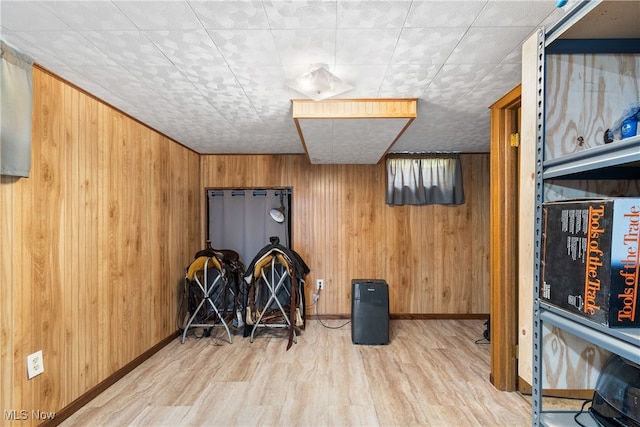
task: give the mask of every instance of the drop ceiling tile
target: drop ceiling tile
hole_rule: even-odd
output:
[[[15,1],[0,1],[0,17],[3,28],[13,31],[35,31],[39,32],[50,31],[66,31],[70,30],[69,26],[52,13],[48,7],[46,1],[39,2]]]
[[[408,97],[419,98],[425,91],[442,66],[440,65],[427,65],[407,64],[405,65],[392,65],[388,67],[387,73],[381,87],[380,92],[380,97]]]
[[[494,66],[493,64],[457,64],[455,65],[444,65],[439,71],[430,84],[422,98],[432,102],[443,101],[448,104],[452,99],[462,98],[490,73]]]
[[[243,92],[242,88],[238,83],[230,69],[224,65],[210,65],[202,64],[200,65],[194,65],[184,70],[186,77],[202,95],[214,98],[218,95],[230,92],[235,94]]]
[[[243,89],[238,83],[234,76],[228,68],[223,66],[213,67],[207,67],[205,66],[199,69],[194,67],[188,75],[190,81],[201,95],[208,99],[211,104],[217,107],[224,108],[230,103],[236,104],[241,103],[247,104],[246,95]]]
[[[268,143],[249,139],[251,137],[245,137],[244,134],[236,133],[220,133],[214,130],[210,136],[210,140],[214,140],[217,144],[213,147],[205,145],[200,151],[207,154],[262,154],[266,149]]]
[[[117,0],[113,2],[117,8],[121,10],[135,25],[139,30],[177,30],[198,29],[202,28],[200,23],[186,1],[121,1]]]
[[[320,1],[298,0],[290,1],[264,1],[263,3],[271,29],[302,29],[325,28],[335,28],[336,22],[337,1]]]
[[[473,114],[481,117],[485,112],[489,111],[488,109],[493,102],[489,101],[491,98],[495,102],[515,86],[513,86],[508,89],[503,91],[495,90],[492,91],[487,89],[475,92],[475,90],[471,92],[462,100],[455,100],[457,101],[448,105],[450,109],[456,112],[456,114],[465,113]]]
[[[233,123],[238,123],[249,124],[251,120],[256,120],[261,121],[259,116],[256,110],[250,102],[245,92],[238,84],[233,75],[229,74],[220,75],[213,70],[208,70],[208,75],[201,74],[198,80],[191,80],[192,83],[204,97],[219,113],[226,120]]]
[[[268,150],[278,154],[300,154],[305,152],[300,141],[297,137],[292,137],[292,133],[290,131],[285,133],[267,133],[259,129],[257,133],[253,134],[249,133],[243,135],[250,140],[255,141],[251,148],[252,152],[258,153],[262,153]]]
[[[136,77],[155,93],[166,100],[172,105],[179,109],[185,106],[192,105],[199,98],[198,96],[184,97],[184,93],[192,93],[194,89],[193,84],[174,67],[149,67],[133,74]]]
[[[224,118],[235,126],[252,126],[256,125],[260,127],[263,122],[255,108],[245,99],[241,102],[229,103],[224,107],[219,106],[220,103],[216,101],[215,106]]]
[[[412,1],[339,1],[337,4],[337,28],[403,28]]]
[[[246,98],[239,95],[234,97],[233,94],[225,94],[222,100],[216,98],[214,99],[208,98],[211,103],[223,118],[237,128],[244,126],[252,126],[257,124],[259,127],[262,123],[262,119],[256,110]],[[229,100],[226,102],[223,100]]]
[[[484,78],[480,81],[463,97],[452,99],[449,105],[457,111],[466,111],[481,115],[496,101],[519,84],[520,80],[521,67],[520,64],[499,64]]]
[[[460,41],[464,36],[467,30],[466,28],[457,27],[453,28],[407,28],[403,29],[393,55],[392,62],[396,64],[441,64],[445,63]]]
[[[447,0],[443,1],[413,1],[407,17],[406,27],[422,27],[426,28],[449,27],[469,27],[474,21],[476,16],[482,9],[484,5],[485,1],[454,1]]]
[[[240,131],[231,123],[219,117],[215,114],[211,114],[203,118],[196,116],[194,117],[196,125],[193,129],[194,134],[198,134],[203,131],[204,134],[219,135],[240,135]],[[211,142],[214,142],[220,146],[223,143],[216,141],[212,138]]]
[[[279,79],[275,79],[273,81],[261,86],[243,85],[245,94],[251,103],[258,110],[265,111],[282,111],[282,108],[289,107],[291,98],[289,89],[283,85]],[[279,82],[281,86],[276,86]]]
[[[172,31],[147,31],[143,33],[148,39],[154,43],[158,50],[174,64],[181,69],[186,71],[194,67],[219,66],[226,66],[223,56],[216,47],[206,31],[202,30]]]
[[[234,67],[232,71],[240,85],[255,93],[263,92],[267,95],[270,91],[285,88],[285,76],[281,66],[258,66],[251,64],[244,64]]]
[[[288,96],[288,92],[284,91],[280,92],[274,92],[281,101],[277,103],[266,97],[255,96],[251,93],[247,94],[250,103],[265,123],[268,122],[273,121],[274,125],[278,125],[280,123],[288,123],[292,120],[291,115],[285,113],[285,111],[290,109],[290,99]],[[260,126],[264,126],[263,122]]]
[[[158,49],[144,34],[138,31],[86,31],[81,33],[87,40],[102,51],[106,53],[115,61],[132,72],[138,72],[143,73],[146,68],[161,67],[165,67],[172,66],[171,62]]]
[[[489,132],[488,109],[484,108],[487,116],[478,121],[473,115],[463,114],[443,108],[437,108],[428,106],[429,119],[420,123],[418,118],[409,127],[398,142],[392,147],[391,152],[423,152],[438,151],[487,152],[486,146],[489,139]],[[446,123],[448,126],[434,126],[434,123]],[[475,141],[480,141],[482,149],[475,145]]]
[[[191,120],[196,123],[200,123],[199,127],[208,128],[206,129],[217,127],[215,128],[226,129],[236,131],[235,127],[224,118],[217,109],[207,103],[209,102],[204,97],[203,99],[199,99],[193,104],[198,104],[192,107],[186,108],[180,108],[180,112]]]
[[[260,112],[264,122],[262,126],[257,129],[256,133],[262,133],[266,135],[279,135],[279,138],[289,140],[293,140],[298,148],[297,152],[303,151],[301,143],[297,133],[297,129],[292,119],[287,120],[283,120],[281,115],[276,116],[278,117],[270,118],[268,114],[262,114],[265,112]]]
[[[279,65],[280,62],[278,54],[271,32],[267,30],[207,30],[210,36],[220,51],[231,68],[237,65],[245,65],[249,64],[258,65]]]
[[[47,1],[46,6],[59,18],[75,30],[137,30],[133,24],[113,3],[105,1],[59,1]]]
[[[293,131],[293,132],[297,133],[294,122],[290,114],[287,120],[286,118],[288,108],[285,106],[280,106],[279,108],[272,106],[265,106],[264,110],[258,107],[256,109],[260,115],[262,121],[257,123],[256,126],[249,127],[249,130],[255,133],[262,132],[266,134],[274,133],[278,133],[280,134]],[[297,139],[297,135],[293,137]]]
[[[496,101],[521,82],[521,64],[517,63],[500,63],[478,84],[476,89],[491,91],[499,91],[499,97],[493,100]],[[491,95],[487,99],[492,100]]]
[[[190,137],[190,132],[193,126],[198,126],[197,122],[191,120],[191,118],[180,113],[172,109],[171,106],[165,106],[159,103],[156,98],[147,98],[141,97],[135,104],[129,107],[125,107],[120,109],[135,117],[144,120],[145,124],[154,129],[172,138],[178,142]],[[152,108],[148,108],[151,104]]]
[[[138,100],[138,96],[143,96],[147,98],[154,97],[159,97],[145,83],[131,75],[127,70],[117,64],[85,64],[79,71],[86,79],[92,81],[110,91],[122,99]]]
[[[30,48],[26,53],[33,55],[35,62],[40,55],[60,58],[68,67],[72,68],[81,69],[85,66],[91,66],[95,64],[115,65],[117,63],[110,58],[102,51],[92,44],[84,37],[79,33],[72,31],[57,32],[53,33],[48,31],[37,32],[23,32],[19,33],[19,37],[23,39]]]
[[[379,96],[379,91],[387,71],[387,65],[347,65],[337,64],[332,72],[345,82],[351,85],[354,89],[351,91],[339,96],[347,98],[374,98]]]
[[[199,19],[205,29],[269,29],[269,24],[261,1],[240,1],[234,0],[230,1],[225,0],[212,2],[198,1],[189,1],[189,4]]]
[[[453,52],[447,62],[451,64],[496,64],[502,61],[516,46],[521,44],[524,39],[536,29],[532,27],[471,27]]]
[[[336,64],[354,64],[358,65],[371,64],[377,65],[382,64],[387,64],[393,55],[400,29],[338,29],[336,37]]]
[[[272,33],[275,44],[277,48],[281,63],[285,66],[293,64],[305,64],[307,72],[311,64],[323,63],[331,66],[335,63],[336,41],[336,35],[335,30],[329,29],[311,29],[309,30],[273,30]]]
[[[506,55],[501,62],[501,63],[510,64],[520,64],[521,66],[522,60],[522,48],[521,44],[517,44],[519,45],[514,46],[513,50]]]
[[[556,9],[555,2],[551,1],[541,1],[525,2],[518,0],[489,0],[486,4],[473,23],[473,27],[499,27],[514,26],[533,27],[537,26],[550,14]]]

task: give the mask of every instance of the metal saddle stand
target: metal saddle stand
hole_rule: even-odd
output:
[[[209,304],[226,330],[229,343],[233,343],[229,327],[212,299],[213,292],[220,286],[226,286],[226,280],[223,276],[222,272],[216,269],[217,277],[209,284],[208,276],[209,272],[208,264],[211,259],[210,256],[205,262],[203,270],[195,273],[194,276],[195,281],[202,292],[203,296],[194,312],[189,319],[184,329],[181,339],[181,343],[184,343],[188,329],[198,327],[211,328],[220,324],[212,322],[194,323],[198,313],[206,308],[205,304]],[[202,274],[203,284],[198,276],[198,272]],[[207,317],[203,315],[203,320]]]
[[[276,262],[277,257],[272,254],[269,271],[269,278],[265,273],[265,267],[261,271],[261,276],[269,293],[269,297],[251,331],[250,342],[253,342],[255,330],[259,327],[282,328],[292,328],[289,317],[277,296],[281,288],[285,288],[284,289],[290,297],[290,290],[285,286],[287,277],[290,277],[286,269],[282,266],[282,271],[278,271],[277,266],[282,264]],[[275,301],[286,323],[262,323],[263,316]],[[295,329],[293,329],[293,342],[297,344],[297,339]],[[294,277],[291,280],[291,286],[296,286]]]

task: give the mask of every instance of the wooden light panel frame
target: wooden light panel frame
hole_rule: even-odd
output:
[[[358,163],[375,164],[384,156],[410,125],[417,116],[417,98],[386,98],[372,99],[364,98],[362,99],[331,99],[318,102],[307,99],[293,99],[293,118],[301,141],[311,163],[324,163],[328,164],[343,163]],[[386,119],[386,123],[381,121],[380,126],[385,127],[391,121],[400,121],[399,125],[395,123],[392,124],[399,127],[399,131],[393,134],[392,140],[378,141],[376,146],[371,140],[351,139],[349,143],[351,151],[355,153],[361,153],[365,150],[373,150],[366,160],[356,159],[348,155],[344,156],[344,151],[333,155],[326,153],[322,156],[312,155],[316,148],[320,151],[334,142],[335,137],[330,130],[339,127],[343,128],[347,127],[356,129],[361,136],[365,136],[366,128],[372,123],[364,123],[363,119],[369,120],[376,119]],[[327,131],[322,133],[320,138],[303,134],[303,128],[307,120],[327,120],[326,127]],[[321,126],[325,129],[325,122]]]

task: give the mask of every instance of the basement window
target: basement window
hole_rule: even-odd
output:
[[[386,157],[387,182],[386,203],[390,205],[429,205],[434,204],[457,205],[464,204],[465,200],[463,186],[461,161],[458,154],[441,154],[412,154],[390,155]]]

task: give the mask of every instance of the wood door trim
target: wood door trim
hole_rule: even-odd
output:
[[[517,340],[517,256],[518,240],[517,227],[518,219],[517,208],[518,180],[517,170],[518,164],[518,149],[510,145],[510,137],[515,121],[513,111],[518,109],[520,105],[521,88],[519,85],[491,106],[490,197],[490,289],[491,301],[490,305],[491,335],[491,369],[490,380],[495,387],[504,391],[515,391],[517,386],[517,354],[516,350]]]

